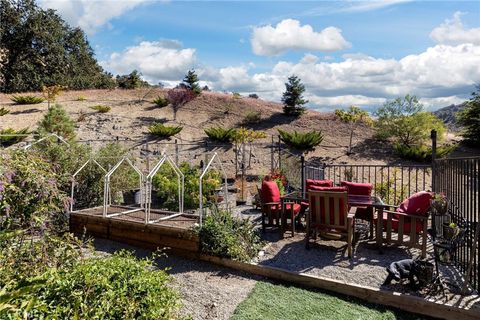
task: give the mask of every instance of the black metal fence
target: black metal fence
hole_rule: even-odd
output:
[[[466,221],[467,232],[465,236],[465,241],[464,245],[458,247],[455,256],[455,264],[466,276],[473,288],[480,291],[480,273],[479,240],[475,236],[476,230],[479,226],[480,221],[479,217],[480,213],[480,157],[441,159],[435,161],[434,187],[434,191],[444,193],[449,201],[449,212],[452,217],[452,221],[458,224],[462,222]]]

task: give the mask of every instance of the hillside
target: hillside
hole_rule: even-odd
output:
[[[448,128],[450,130],[454,131],[458,131],[459,129],[456,118],[456,114],[461,111],[465,108],[465,104],[460,104],[456,105],[452,104],[452,105],[439,109],[433,112],[436,116],[442,120]]]
[[[177,137],[179,143],[188,144],[181,147],[185,157],[197,157],[206,139],[204,128],[216,125],[230,127],[239,126],[248,112],[257,111],[261,113],[261,121],[251,127],[258,130],[264,130],[269,136],[261,142],[271,142],[271,136],[277,136],[277,129],[305,131],[314,129],[323,131],[325,137],[324,142],[315,151],[308,154],[308,158],[313,158],[327,162],[344,163],[383,163],[398,162],[397,158],[392,155],[391,148],[373,140],[373,130],[364,126],[357,129],[354,137],[355,145],[355,155],[346,156],[349,136],[349,127],[337,119],[333,113],[322,113],[310,110],[297,120],[283,115],[281,104],[246,97],[236,98],[229,94],[205,92],[182,107],[178,112],[176,121],[171,107],[158,108],[151,101],[157,96],[163,94],[166,90],[156,88],[154,89],[121,90],[101,90],[71,91],[63,93],[57,100],[77,123],[79,140],[125,139],[140,140],[148,138],[148,126],[155,122],[162,122],[168,124],[178,124],[185,127]],[[15,105],[10,100],[10,95],[2,94],[0,98],[0,105],[10,109],[10,113],[0,118],[0,129],[11,127],[17,129],[29,127],[32,131],[47,109],[47,103],[32,105]],[[259,150],[254,155],[253,162],[270,163],[270,149]],[[105,114],[100,114],[88,108],[99,104],[111,106],[112,110]],[[220,150],[225,153],[224,158],[233,160],[233,152],[230,148]],[[159,152],[165,147],[150,140],[150,147]],[[166,145],[167,149],[172,150],[172,145]],[[80,101],[79,97],[84,97],[85,101]]]

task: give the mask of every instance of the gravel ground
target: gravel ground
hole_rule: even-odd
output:
[[[166,271],[173,277],[173,281],[172,285],[181,293],[183,305],[181,311],[183,315],[191,316],[194,319],[229,319],[232,314],[239,303],[245,299],[254,286],[259,277],[252,276],[245,273],[234,270],[213,265],[206,262],[186,259],[175,256],[164,257],[157,259],[156,263],[159,268],[170,268]],[[151,251],[108,240],[100,239],[95,239],[94,244],[97,253],[104,254],[110,254],[121,249],[134,250],[137,256],[142,257],[148,256],[152,253]]]

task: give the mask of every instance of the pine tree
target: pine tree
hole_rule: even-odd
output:
[[[466,142],[475,146],[480,146],[480,85],[476,85],[477,92],[472,92],[472,98],[466,102],[466,108],[458,114],[458,122],[463,128],[462,136],[463,136]]]
[[[283,94],[282,101],[284,104],[283,110],[286,115],[298,116],[304,113],[306,109],[303,105],[309,102],[302,97],[306,87],[302,84],[300,79],[296,76],[293,75],[288,78],[288,82],[284,84],[286,85],[286,90]]]
[[[42,119],[38,125],[38,132],[43,135],[54,133],[68,140],[75,138],[75,125],[72,119],[68,115],[64,108],[60,105],[56,104],[49,109]]]
[[[183,78],[183,82],[187,88],[193,91],[198,94],[201,92],[201,89],[198,83],[198,77],[194,70],[189,70],[184,79]]]

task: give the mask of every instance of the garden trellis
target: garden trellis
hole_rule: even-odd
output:
[[[184,175],[178,167],[166,153],[162,152],[163,155],[160,160],[153,168],[146,178],[146,185],[145,189],[146,193],[145,198],[145,203],[146,223],[153,223],[165,220],[179,216],[183,214],[184,204]],[[153,183],[153,179],[156,174],[165,163],[168,163],[175,173],[177,177],[178,185],[178,190],[179,212],[168,216],[153,220],[151,218],[151,207],[152,201]]]
[[[144,176],[140,169],[135,166],[128,157],[124,156],[105,176],[104,181],[104,196],[103,217],[113,217],[127,214],[144,210],[144,196],[145,192],[144,187]],[[110,187],[111,181],[111,177],[115,172],[123,163],[127,163],[139,176],[140,208],[135,208],[110,214],[109,215],[108,210],[111,205],[111,191]]]
[[[94,164],[98,167],[106,174],[108,174],[107,173],[106,169],[101,166],[95,159],[91,158],[90,158],[72,175],[71,190],[71,195],[70,212],[73,212],[74,200],[75,185],[77,184],[76,178],[79,173],[86,168],[88,164]],[[109,199],[111,198],[109,195]]]
[[[226,206],[227,211],[228,209],[228,194],[227,175],[224,169],[224,167],[219,155],[215,151],[212,156],[208,162],[199,178],[199,221],[200,227],[202,224],[202,220],[204,212],[203,205],[203,179],[206,174],[211,168],[214,161],[218,165],[223,175],[224,183],[224,199]]]
[[[62,137],[54,133],[51,133],[46,136],[39,139],[29,144],[24,147],[24,150],[27,150],[33,146],[41,142],[51,138],[56,138],[58,142],[62,142],[64,144],[68,146],[70,146],[70,144]]]

